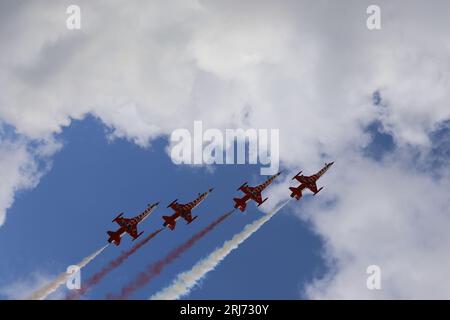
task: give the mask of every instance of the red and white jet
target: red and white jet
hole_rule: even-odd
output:
[[[292,192],[290,196],[298,200],[302,197],[302,191],[307,188],[314,193],[314,196],[324,188],[317,189],[316,181],[335,163],[333,162],[330,163],[325,163],[325,166],[319,171],[315,174],[308,176],[301,175],[302,171],[301,171],[295,176],[291,179],[293,180],[295,179],[301,183],[298,187],[291,187],[289,188]]]
[[[186,204],[179,204],[177,199],[175,200],[166,207],[171,208],[176,212],[170,216],[164,216],[162,217],[165,222],[164,222],[163,226],[168,228],[172,230],[175,228],[177,219],[182,218],[187,221],[187,224],[189,224],[197,218],[197,216],[193,217],[192,216],[191,210],[199,204],[207,197],[209,193],[213,191],[213,187],[206,192],[198,195],[198,198]]]
[[[149,216],[149,215],[159,203],[149,204],[147,208],[143,212],[137,216],[133,218],[122,218],[123,212],[120,213],[116,218],[111,221],[116,222],[121,227],[116,231],[106,231],[109,236],[108,243],[114,243],[117,247],[121,241],[121,237],[127,232],[133,239],[133,241],[143,234],[143,231],[138,233],[137,229],[137,225]]]
[[[234,208],[238,208],[242,213],[246,208],[246,203],[248,200],[252,200],[256,202],[258,207],[263,204],[268,198],[263,199],[261,194],[263,190],[273,182],[273,180],[281,174],[280,172],[274,175],[269,178],[263,183],[255,187],[248,186],[246,182],[239,187],[236,191],[242,191],[245,195],[241,198],[235,198],[233,199],[235,203]]]

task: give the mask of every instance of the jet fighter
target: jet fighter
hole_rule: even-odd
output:
[[[176,212],[170,216],[164,216],[162,217],[165,222],[164,222],[163,226],[168,228],[174,230],[176,223],[176,219],[182,218],[187,221],[187,224],[189,224],[199,216],[192,217],[191,210],[199,204],[207,197],[209,193],[213,191],[213,187],[206,192],[201,194],[199,193],[196,199],[186,204],[182,204],[178,203],[178,199],[175,200],[166,207],[171,208]]]
[[[324,188],[317,189],[316,181],[335,163],[333,162],[330,163],[325,163],[324,167],[319,171],[315,174],[308,176],[301,175],[302,171],[301,171],[291,179],[293,180],[295,179],[301,183],[298,187],[291,187],[289,188],[292,192],[290,196],[298,200],[302,197],[302,191],[307,188],[314,193],[314,196]]]
[[[108,243],[114,243],[117,247],[121,241],[121,237],[127,232],[133,239],[133,241],[143,234],[143,231],[138,233],[137,229],[137,225],[150,215],[150,214],[159,203],[160,202],[153,204],[149,204],[147,208],[143,212],[137,216],[133,218],[122,218],[123,212],[120,213],[116,218],[111,221],[116,223],[121,227],[116,231],[106,231],[109,236]]]
[[[236,191],[242,191],[245,195],[241,198],[235,198],[233,199],[235,203],[234,208],[239,208],[239,210],[243,212],[246,208],[246,203],[248,200],[252,200],[256,202],[258,206],[262,205],[268,198],[262,199],[261,192],[268,186],[273,182],[273,180],[281,174],[279,171],[277,174],[270,177],[263,183],[257,186],[253,187],[248,186],[246,182],[239,187]]]

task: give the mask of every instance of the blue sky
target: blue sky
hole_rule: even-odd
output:
[[[64,148],[54,157],[52,170],[43,177],[35,189],[21,193],[10,210],[10,215],[0,234],[1,251],[4,262],[0,267],[0,286],[5,286],[19,279],[26,279],[36,272],[52,275],[57,274],[106,243],[106,231],[116,229],[116,225],[110,222],[118,212],[124,211],[127,217],[133,216],[144,209],[147,203],[161,201],[160,207],[138,227],[148,233],[157,229],[162,225],[161,215],[171,212],[165,206],[177,197],[180,202],[190,201],[199,192],[203,192],[214,186],[214,192],[195,210],[199,217],[194,223],[188,226],[181,222],[173,232],[166,230],[133,256],[122,266],[110,274],[88,294],[88,298],[103,298],[107,292],[116,292],[148,264],[160,258],[170,250],[232,207],[232,198],[240,194],[234,190],[244,181],[252,183],[261,181],[266,178],[259,175],[259,167],[250,165],[229,165],[215,166],[213,170],[174,165],[164,150],[167,142],[165,138],[157,139],[147,150],[122,139],[108,141],[105,127],[93,117],[80,121],[75,121],[60,134],[59,138],[64,144]],[[321,257],[321,240],[311,232],[309,226],[291,214],[287,207],[231,255],[215,271],[208,275],[201,288],[197,288],[189,297],[195,299],[241,299],[250,298],[273,299],[300,299],[304,282],[322,274],[325,269]],[[235,213],[168,268],[146,288],[137,292],[132,298],[145,298],[170,282],[177,273],[189,268],[198,260],[262,214],[251,204],[245,214]],[[88,277],[133,243],[126,236],[120,247],[110,247],[82,271],[82,277]],[[302,203],[291,203],[296,206]]]

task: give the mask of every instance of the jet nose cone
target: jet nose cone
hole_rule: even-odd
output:
[[[329,164],[330,166],[334,164],[334,161]]]
[[[211,192],[215,189],[213,188],[211,188],[207,191],[210,192]]]

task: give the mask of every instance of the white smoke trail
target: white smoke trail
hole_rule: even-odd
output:
[[[27,298],[27,300],[42,300],[46,299],[49,295],[57,290],[61,286],[65,284],[71,275],[65,272],[59,275],[55,280],[34,292],[34,293]],[[84,267],[88,264],[104,250],[109,244],[108,244],[98,250],[92,254],[86,257],[80,262],[76,264],[80,269]]]
[[[170,285],[152,296],[148,299],[155,300],[174,300],[186,295],[198,284],[207,273],[214,270],[220,263],[229,254],[254,233],[263,225],[268,221],[290,201],[288,200],[277,208],[250,224],[246,225],[243,231],[233,236],[233,238],[227,241],[220,247],[215,250],[208,256],[195,264],[191,270],[181,273],[177,277]]]

